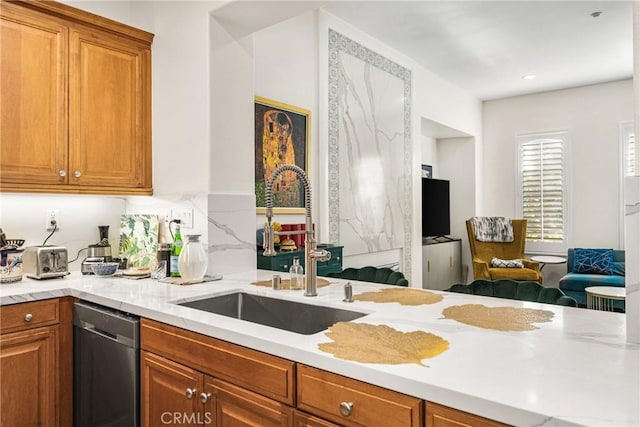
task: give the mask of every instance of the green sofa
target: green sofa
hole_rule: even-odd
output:
[[[386,267],[378,268],[370,266],[359,268],[347,268],[340,272],[327,273],[326,277],[331,277],[354,280],[401,286],[408,286],[408,281],[405,277],[402,272],[396,271]]]
[[[559,305],[572,307],[576,307],[577,303],[574,298],[565,295],[560,289],[542,286],[537,281],[517,281],[509,279],[505,279],[487,280],[481,279],[475,281],[470,284],[456,284],[447,290],[453,292],[518,300]]]
[[[574,272],[575,248],[569,248],[567,256],[567,274],[562,277],[559,281],[559,288],[567,295],[573,297],[577,301],[579,306],[586,306],[586,295],[585,288],[593,286],[604,286],[625,287],[625,254],[624,250],[613,250],[613,266],[611,274],[587,274]],[[614,301],[614,308],[619,309],[624,309],[624,301]]]

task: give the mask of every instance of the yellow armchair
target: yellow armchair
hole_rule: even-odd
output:
[[[514,240],[511,242],[485,242],[476,240],[472,221],[467,219],[466,224],[472,260],[472,264],[474,280],[483,279],[491,280],[500,279],[509,279],[523,281],[536,281],[543,284],[543,277],[540,271],[539,263],[524,258],[526,235],[527,220],[521,219],[513,219],[512,221]],[[491,259],[494,257],[505,260],[521,259],[525,268],[491,267]]]

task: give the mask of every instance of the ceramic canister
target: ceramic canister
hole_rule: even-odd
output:
[[[8,283],[20,281],[22,278],[23,271],[22,264],[22,257],[23,249],[7,249],[0,251],[0,283]]]

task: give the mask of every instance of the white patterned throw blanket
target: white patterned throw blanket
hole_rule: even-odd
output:
[[[473,226],[476,240],[484,242],[514,242],[513,228],[512,223],[510,218],[500,217],[472,217],[471,222]]]

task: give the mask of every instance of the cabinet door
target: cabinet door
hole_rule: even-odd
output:
[[[506,427],[506,425],[492,420],[437,404],[425,402],[425,427]]]
[[[446,290],[454,284],[459,283],[461,274],[460,257],[460,241],[453,241],[451,242],[438,243],[423,246],[423,288],[428,289]]]
[[[212,398],[205,404],[204,419],[211,418],[215,427],[244,426],[256,426],[291,427],[293,422],[293,408],[273,400],[221,380],[207,377],[205,392],[211,394]]]
[[[141,351],[141,425],[151,427],[162,425],[184,425],[195,419],[200,419],[202,406],[199,396],[203,389],[204,376],[199,372],[151,353]]]
[[[151,188],[150,137],[147,131],[150,114],[150,49],[142,44],[131,41],[122,42],[120,37],[98,30],[80,27],[71,30],[70,36],[69,121],[69,183],[83,186]]]
[[[56,407],[58,394],[57,375],[58,363],[56,347],[58,342],[58,325],[2,335],[0,337],[0,388],[2,407],[0,414],[0,426],[4,427],[23,426],[57,426],[59,417]]]
[[[57,184],[66,183],[67,163],[67,105],[66,90],[68,32],[65,26],[54,18],[3,1],[0,10],[0,61],[2,68],[0,79],[0,180],[3,183],[20,183]]]
[[[301,411],[296,410],[294,414],[294,427],[338,427],[339,425],[330,422],[321,418],[310,415],[305,413]]]

